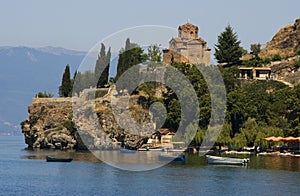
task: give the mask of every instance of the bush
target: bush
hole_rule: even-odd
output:
[[[73,126],[74,128],[74,124],[72,120],[66,120],[63,124],[63,125],[66,129],[70,131],[70,133],[72,133],[74,129]]]
[[[269,64],[271,63],[271,59],[269,58],[265,58],[267,59],[263,59],[263,64],[266,64],[264,65]]]
[[[282,59],[280,55],[279,54],[275,54],[272,58],[272,61],[280,61]]]
[[[54,95],[50,93],[44,92],[39,92],[38,95],[37,93],[35,97],[40,98],[52,98]]]
[[[300,47],[297,51],[297,55],[300,56]]]
[[[295,69],[298,70],[300,66],[300,59],[298,60],[296,60],[294,64]]]

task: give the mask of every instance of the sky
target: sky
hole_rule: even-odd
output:
[[[294,23],[295,19],[300,18],[300,14],[299,10],[300,4],[300,0],[253,0],[249,1],[237,0],[188,0],[184,1],[172,0],[150,0],[152,1],[134,0],[119,1],[113,0],[106,1],[94,0],[81,1],[73,0],[49,0],[45,1],[37,0],[0,0],[1,4],[0,9],[0,46],[20,46],[37,47],[52,46],[83,51],[89,51],[95,44],[114,33],[123,29],[143,25],[160,25],[175,28],[188,21],[200,27],[200,37],[204,38],[207,42],[208,47],[213,48],[217,41],[217,37],[225,28],[229,23],[237,33],[243,47],[249,50],[250,44],[257,43],[264,44],[272,38],[277,31],[288,23]]]

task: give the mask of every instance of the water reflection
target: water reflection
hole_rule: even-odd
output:
[[[139,152],[132,154],[123,154],[118,151],[97,151],[92,153],[88,151],[76,152],[78,151],[69,151],[47,150],[26,150],[25,152],[24,158],[28,159],[45,160],[47,155],[61,157],[69,157],[73,158],[73,161],[84,162],[99,163],[103,163],[98,157],[103,157],[103,160],[109,160],[107,164],[123,169],[123,168],[127,168],[134,171],[138,170],[153,169],[158,168],[165,165],[167,163],[162,163],[158,160],[158,156],[162,152]],[[278,170],[282,170],[295,171],[300,172],[300,157],[282,156],[250,156],[250,163],[244,166],[214,165],[208,165],[205,157],[192,154],[185,154],[186,158],[186,164],[180,164],[168,163],[167,166],[170,167],[189,168],[212,167],[221,168],[219,167],[236,168],[257,169]]]

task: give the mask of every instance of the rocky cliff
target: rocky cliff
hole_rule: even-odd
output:
[[[132,149],[135,149],[147,142],[148,137],[150,137],[154,130],[149,111],[144,109],[137,102],[139,95],[128,97],[124,96],[113,96],[107,95],[103,97],[95,99],[88,99],[84,96],[73,98],[34,98],[28,109],[29,115],[27,119],[21,123],[22,127],[22,133],[24,134],[26,143],[29,147],[38,148],[73,149],[113,149],[122,146]],[[129,116],[137,122],[137,124],[129,120]],[[116,102],[119,107],[112,107]],[[113,97],[114,103],[111,102]],[[115,117],[118,113],[118,118]],[[127,101],[129,97],[129,103]]]
[[[272,39],[272,40],[267,43],[262,49],[259,55],[262,58],[269,58],[271,59],[274,55],[279,54],[282,58],[286,58],[295,56],[300,49],[300,19],[296,19],[295,23],[293,24],[289,24],[279,30]]]
[[[64,125],[68,121],[71,116],[72,112],[72,105],[71,98],[32,98],[32,104],[28,107],[28,111],[29,115],[27,119],[21,123],[22,128],[22,132],[25,137],[25,142],[29,147],[38,148],[46,148],[69,149],[73,148],[76,144],[74,137],[71,133]]]
[[[289,24],[279,30],[274,36],[271,41],[267,42],[267,44],[260,50],[259,57],[263,59],[268,59],[272,61],[264,66],[270,67],[272,72],[271,76],[276,79],[284,81],[292,84],[296,84],[300,83],[300,72],[299,65],[295,65],[300,63],[300,18],[296,19],[294,24]],[[251,54],[248,54],[244,56],[243,55],[242,60],[249,60],[255,56]],[[277,59],[274,58],[275,55],[277,55]],[[278,55],[280,56],[278,59]]]

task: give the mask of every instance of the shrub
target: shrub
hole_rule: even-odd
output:
[[[52,98],[54,95],[50,93],[44,92],[39,92],[38,95],[37,93],[35,97],[42,98]]]
[[[298,60],[296,60],[294,64],[295,69],[298,70],[300,66],[300,59]]]
[[[280,61],[282,59],[280,55],[279,54],[275,54],[272,58],[272,61]]]
[[[72,120],[66,120],[63,124],[64,127],[71,132],[73,131],[73,124]]]

